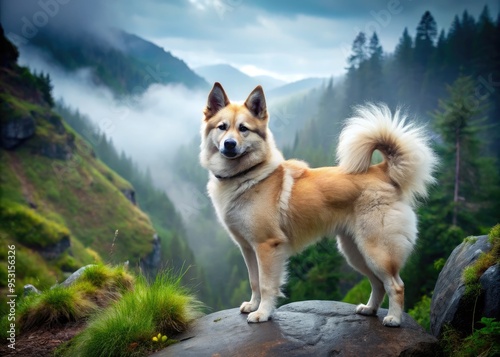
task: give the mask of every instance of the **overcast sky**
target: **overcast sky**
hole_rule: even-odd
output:
[[[48,25],[97,27],[112,25],[150,40],[184,60],[192,67],[221,63],[228,63],[251,75],[268,74],[289,81],[312,76],[326,77],[344,73],[352,41],[359,31],[372,32],[377,31],[385,52],[392,52],[405,26],[413,33],[424,11],[431,10],[440,28],[448,29],[454,16],[461,13],[466,9],[476,17],[487,3],[493,18],[498,15],[499,1],[463,0],[426,1],[408,0],[387,0],[381,1],[359,0],[339,1],[317,0],[308,1],[302,0],[172,0],[168,1],[154,0],[28,0],[20,1],[2,0],[2,21],[9,32],[21,35],[25,19],[43,24],[44,17],[39,12],[47,12]]]

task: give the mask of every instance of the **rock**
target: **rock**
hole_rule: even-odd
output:
[[[133,189],[121,189],[121,191],[128,200],[134,205],[136,205],[135,192]]]
[[[68,249],[69,249],[71,245],[70,239],[67,235],[58,242],[54,244],[49,245],[42,248],[38,248],[37,251],[46,259],[54,259],[58,257],[62,254]]]
[[[72,157],[72,150],[70,146],[65,143],[60,143],[48,141],[42,143],[38,149],[38,153],[43,156],[54,159],[65,160],[70,160]]]
[[[27,296],[33,294],[41,294],[41,292],[34,286],[30,284],[28,284],[24,286],[23,296]]]
[[[387,309],[381,309],[377,317],[371,317],[354,314],[355,306],[347,303],[327,301],[305,301],[285,305],[276,310],[271,321],[257,324],[248,324],[246,320],[247,315],[241,314],[238,308],[216,312],[196,320],[186,332],[174,338],[181,341],[152,355],[156,357],[181,356],[240,356],[244,357],[259,356],[396,356],[432,356],[439,355],[438,340],[423,330],[409,315],[405,314],[401,328],[389,328],[382,325],[382,319],[387,313]]]
[[[4,122],[2,119],[1,130],[1,146],[6,149],[13,149],[17,146],[23,141],[33,136],[35,132],[35,122],[34,118],[30,116],[18,118]]]
[[[73,284],[83,273],[86,269],[92,266],[94,266],[94,264],[90,264],[86,266],[84,266],[82,267],[69,276],[69,277],[59,285],[66,287],[67,287]]]
[[[500,289],[500,279],[498,275],[498,268],[492,267],[485,272],[481,278],[481,284],[484,290],[477,300],[464,297],[465,290],[465,286],[462,279],[462,272],[468,266],[474,263],[483,252],[487,252],[492,249],[487,236],[479,236],[474,243],[464,242],[455,248],[451,254],[439,275],[432,298],[430,321],[432,334],[437,337],[441,335],[444,325],[448,324],[457,330],[469,334],[471,330],[473,318],[477,320],[482,316],[487,316],[486,313],[490,314],[496,311],[496,316],[488,316],[500,318],[499,311],[499,300],[498,296]]]
[[[142,270],[146,276],[154,276],[156,273],[159,267],[161,259],[161,243],[158,235],[155,233],[153,236],[153,248],[151,252],[145,257],[141,260],[140,265]]]
[[[497,264],[487,269],[480,278],[480,282],[481,286],[484,291],[484,301],[483,316],[492,318],[494,317],[500,320],[500,264]]]

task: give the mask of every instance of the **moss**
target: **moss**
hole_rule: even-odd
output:
[[[465,293],[466,297],[475,298],[481,291],[481,287],[479,281],[480,278],[488,268],[500,262],[500,225],[495,225],[490,231],[488,238],[492,248],[487,252],[483,252],[472,265],[465,268],[462,274],[462,278],[464,282],[466,290]]]
[[[69,236],[70,232],[67,228],[45,218],[29,207],[12,202],[7,202],[3,201],[0,205],[0,228],[9,234],[16,241],[28,246],[35,247],[45,247],[56,243],[64,238]]]

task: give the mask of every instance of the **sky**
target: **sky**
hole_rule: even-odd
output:
[[[97,29],[103,26],[115,26],[150,40],[185,61],[192,68],[211,64],[228,63],[250,75],[270,75],[286,81],[292,81],[308,77],[326,77],[342,75],[345,71],[352,41],[360,30],[370,34],[376,30],[385,52],[392,52],[406,26],[412,35],[422,15],[426,10],[431,11],[440,28],[449,28],[454,16],[462,13],[466,9],[476,17],[487,3],[494,18],[498,14],[500,1],[454,0],[385,0],[381,1],[357,0],[343,1],[313,0],[309,1],[299,0],[172,0],[168,1],[154,0],[28,0],[20,1],[2,0],[1,19],[10,33],[22,36],[26,22],[42,26],[58,25],[61,30],[83,27]]]

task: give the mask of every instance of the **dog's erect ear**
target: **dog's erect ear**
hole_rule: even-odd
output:
[[[254,116],[260,119],[267,119],[267,107],[263,89],[259,84],[250,94],[246,100],[245,105],[250,111]]]
[[[222,86],[219,82],[215,82],[213,87],[211,91],[208,96],[207,105],[204,111],[205,117],[206,120],[213,116],[220,110],[229,104],[230,102]]]

